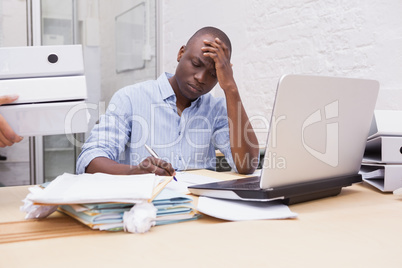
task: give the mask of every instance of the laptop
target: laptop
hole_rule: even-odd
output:
[[[234,180],[188,186],[189,191],[193,194],[217,198],[252,201],[262,201],[281,200],[286,204],[292,204],[339,194],[342,188],[362,180],[359,171],[379,91],[379,83],[375,80],[307,75],[284,75],[279,81],[271,118],[267,144],[262,164],[261,175]]]

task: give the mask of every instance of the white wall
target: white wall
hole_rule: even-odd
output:
[[[86,136],[88,136],[92,128],[98,119],[100,114],[103,114],[113,94],[122,87],[142,81],[156,78],[156,61],[155,52],[156,48],[155,17],[155,0],[147,0],[147,11],[146,18],[151,22],[149,34],[149,41],[153,54],[150,59],[145,61],[145,67],[142,69],[132,70],[116,73],[116,42],[115,23],[116,17],[124,13],[143,2],[142,0],[118,0],[112,1],[90,0],[77,1],[77,6],[79,26],[82,26],[82,44],[84,45],[85,69],[87,79],[88,91],[88,102],[97,105],[98,110],[90,110],[91,120],[89,123],[89,130]]]
[[[377,109],[385,109],[402,110],[402,35],[402,1],[398,0],[381,1],[377,0],[343,0],[333,1],[305,0],[281,1],[252,0],[246,1],[216,0],[163,0],[162,9],[162,30],[163,56],[161,70],[174,72],[176,65],[176,55],[179,49],[195,31],[204,26],[215,26],[225,31],[231,39],[233,48],[232,61],[236,80],[249,117],[260,115],[268,117],[271,112],[276,85],[280,76],[287,73],[328,75],[369,78],[379,80],[381,89],[377,104]],[[265,145],[267,130],[262,121],[253,121],[255,129],[264,129],[258,136],[261,145]],[[214,95],[221,95],[221,90],[215,90]]]
[[[116,61],[115,52],[116,48],[115,43],[115,20],[117,16],[136,6],[142,2],[141,0],[120,0],[116,1],[99,1],[99,23],[101,58],[101,96],[100,100],[108,103],[115,92],[125,86],[142,81],[156,78],[156,60],[154,56],[149,60],[146,61],[144,69],[116,73]],[[150,29],[154,29],[155,17],[155,0],[146,0],[149,5],[150,17]],[[149,37],[152,51],[155,51],[155,30],[149,32]]]
[[[27,45],[27,38],[26,34],[27,30],[26,11],[26,1],[20,0],[0,0],[0,47],[25,46]]]

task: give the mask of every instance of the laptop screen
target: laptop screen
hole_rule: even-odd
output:
[[[260,187],[264,189],[314,180],[357,174],[359,170],[374,110],[379,89],[379,83],[373,80],[349,78],[331,77],[304,75],[285,75],[279,81],[273,110],[265,155],[263,160]]]

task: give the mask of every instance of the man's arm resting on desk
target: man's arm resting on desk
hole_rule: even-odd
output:
[[[216,74],[219,84],[224,92],[226,98],[227,110],[229,121],[230,147],[231,145],[232,156],[238,172],[242,174],[250,174],[254,172],[257,167],[259,158],[259,150],[258,141],[249,120],[245,110],[235,81],[233,75],[232,65],[230,62],[230,56],[231,52],[226,44],[217,38],[213,41],[203,40],[206,46],[202,48],[204,55],[213,59],[215,63]]]
[[[229,120],[230,141],[233,160],[239,173],[244,174],[250,174],[254,172],[258,165],[259,157],[259,150],[258,141],[249,120],[236,87],[236,89],[231,92],[226,92],[227,109]]]
[[[160,159],[156,158],[150,156],[143,160],[140,164],[136,166],[117,163],[117,162],[105,157],[99,157],[95,158],[90,162],[86,168],[86,173],[94,173],[98,172],[117,175],[130,175],[139,174],[154,173],[160,176],[168,176],[175,175],[175,171],[170,163],[167,162]]]

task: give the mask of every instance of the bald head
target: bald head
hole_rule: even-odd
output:
[[[232,48],[231,43],[229,38],[224,32],[219,29],[214,27],[208,26],[209,27],[204,27],[200,29],[196,32],[194,34],[188,41],[186,46],[188,46],[192,41],[201,36],[205,35],[209,35],[213,37],[214,38],[219,38],[228,48],[230,52],[231,55],[232,51]]]

